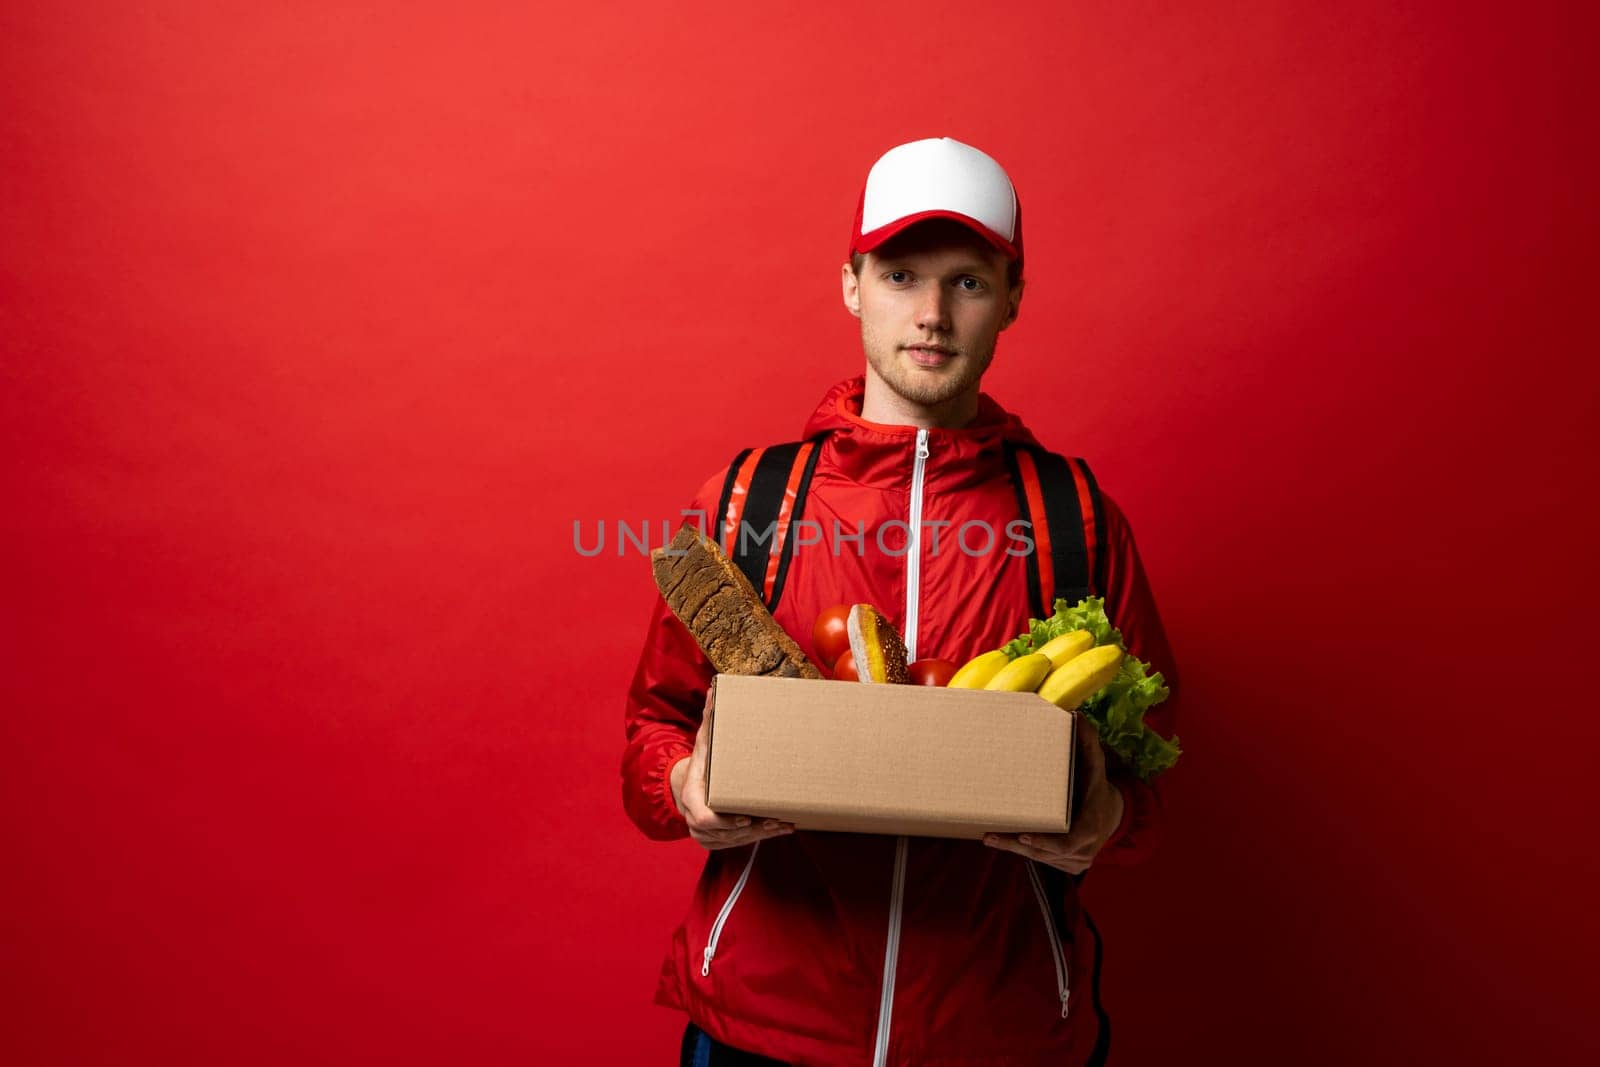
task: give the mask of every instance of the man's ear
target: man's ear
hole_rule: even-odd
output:
[[[1008,308],[1007,313],[999,328],[1003,330],[1010,326],[1019,316],[1022,294],[1026,283],[1026,279],[1019,279],[1016,285],[1008,293]]]
[[[848,261],[842,265],[842,272],[841,277],[843,302],[848,311],[854,316],[859,318],[861,313],[859,280]]]

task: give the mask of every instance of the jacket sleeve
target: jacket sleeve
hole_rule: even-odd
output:
[[[1126,517],[1108,494],[1101,493],[1106,532],[1105,609],[1110,620],[1122,633],[1128,651],[1158,671],[1171,692],[1167,699],[1149,709],[1145,722],[1164,738],[1174,735],[1182,690],[1178,683],[1177,667]],[[1110,779],[1123,795],[1124,810],[1121,824],[1094,859],[1096,864],[1130,864],[1148,859],[1158,843],[1162,820],[1161,798],[1157,785],[1140,781],[1130,770],[1112,770]]]
[[[625,701],[625,744],[621,766],[623,806],[629,817],[648,837],[659,841],[688,837],[687,824],[673,801],[668,775],[675,762],[691,754],[701,721],[706,694],[716,672],[690,633],[657,591],[644,643]],[[707,513],[715,506],[722,479],[720,474],[706,483],[690,508]]]

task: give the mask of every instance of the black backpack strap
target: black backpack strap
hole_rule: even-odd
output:
[[[770,611],[775,609],[781,597],[794,552],[796,539],[790,535],[794,523],[801,517],[822,441],[822,437],[741,451],[730,465],[719,499],[714,531],[721,548],[749,579]]]
[[[1098,486],[1086,463],[1078,457],[1065,457],[1036,446],[1006,442],[1005,456],[1017,494],[1019,514],[1031,523],[1034,551],[1027,556],[1027,578],[1031,610],[1035,618],[1047,618],[1054,614],[1054,600],[1060,598],[1074,604],[1092,593],[1103,596],[1105,567],[1103,547],[1105,543],[1104,516]]]

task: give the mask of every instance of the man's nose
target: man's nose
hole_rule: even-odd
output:
[[[949,330],[948,309],[948,293],[943,285],[931,285],[925,290],[917,310],[917,323],[920,328],[941,332]]]

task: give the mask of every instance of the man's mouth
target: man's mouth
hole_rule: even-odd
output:
[[[950,349],[935,345],[913,345],[903,346],[914,362],[921,366],[930,367],[940,367],[954,358],[955,353]]]

